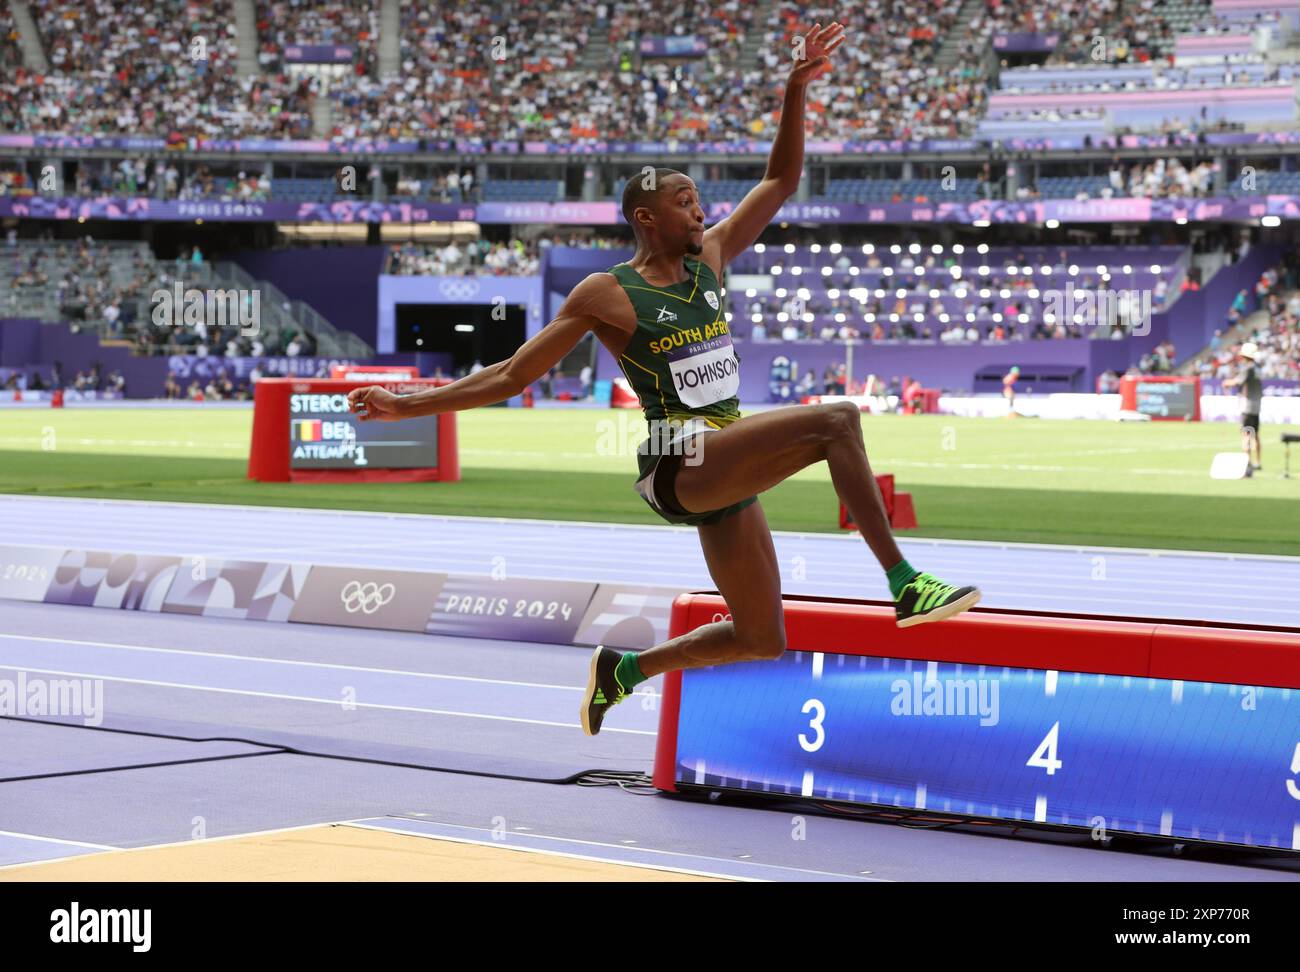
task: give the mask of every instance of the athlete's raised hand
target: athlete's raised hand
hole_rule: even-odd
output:
[[[400,397],[377,385],[354,389],[348,393],[349,410],[358,415],[360,421],[395,421],[405,417],[398,412]]]
[[[845,27],[837,21],[824,28],[819,22],[804,36],[796,37],[793,49],[795,64],[790,77],[790,83],[805,84],[814,80],[831,70],[831,54],[843,42],[845,35]]]

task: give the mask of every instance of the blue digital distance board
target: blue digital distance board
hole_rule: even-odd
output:
[[[685,671],[682,680],[675,775],[678,785],[730,789],[1148,835],[1300,850],[1300,690],[789,651],[779,659]]]

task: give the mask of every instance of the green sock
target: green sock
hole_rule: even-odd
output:
[[[886,575],[892,598],[897,599],[906,585],[921,572],[911,566],[905,558],[886,571]]]
[[[624,691],[631,692],[634,687],[642,682],[646,681],[646,677],[640,670],[637,653],[633,651],[628,651],[623,654],[615,669],[615,677]]]

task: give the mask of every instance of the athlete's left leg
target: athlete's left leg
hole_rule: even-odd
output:
[[[694,454],[681,463],[674,484],[678,504],[689,513],[721,509],[778,484],[803,468],[823,460],[828,464],[834,488],[887,576],[900,627],[944,619],[974,606],[981,596],[975,587],[956,587],[912,568],[903,557],[894,540],[885,506],[866,453],[858,408],[849,401],[826,405],[775,409],[741,419],[723,429],[694,437]]]

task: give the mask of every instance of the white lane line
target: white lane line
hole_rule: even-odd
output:
[[[146,508],[149,512],[164,508],[186,511],[191,517],[197,507],[206,513],[241,512],[267,515],[288,514],[339,518],[417,520],[425,524],[446,523],[476,527],[491,525],[515,527],[522,525],[546,527],[549,531],[575,527],[589,528],[602,532],[646,532],[663,536],[672,533],[695,536],[696,532],[692,527],[574,520],[549,520],[533,518],[485,517],[287,507],[272,507],[243,504],[200,504],[172,501],[40,496],[20,494],[2,494],[0,503],[76,504]],[[1227,560],[1236,559],[1271,560],[1300,565],[1300,557],[1269,554],[1227,553],[1159,548],[1125,547],[933,538],[907,538],[903,542],[907,544],[1005,549],[1010,548],[1055,551],[1095,551],[1115,554],[1136,553],[1178,557],[1194,557]],[[853,535],[811,534],[794,531],[772,531],[775,537],[790,537],[859,544],[861,539]],[[193,529],[193,523],[186,521],[186,529]]]
[[[330,699],[172,682],[132,678],[100,673],[78,672],[22,666],[23,671],[80,678],[100,679],[105,681],[282,700],[305,702],[339,707],[343,704],[339,698]],[[556,727],[580,730],[580,724],[478,713],[354,701],[348,701],[351,707],[391,711],[398,711]],[[657,731],[604,727],[602,732],[657,736]]]
[[[97,849],[101,852],[93,856],[102,856],[106,854],[126,854],[141,851],[172,848],[214,843],[300,831],[326,827],[351,824],[353,819],[336,821],[328,821],[205,838],[194,838],[178,841],[132,846],[118,846],[87,844],[80,845]],[[59,864],[60,860],[42,860],[0,865],[0,871],[31,867],[38,867],[45,864]]]
[[[416,830],[399,830],[393,827],[371,822],[374,818],[350,821],[347,826],[404,833],[429,838],[481,842],[489,846],[519,848],[496,840],[468,837],[462,838]],[[525,838],[552,841],[617,850],[627,850],[620,845],[599,841],[530,832]],[[750,868],[765,868],[820,876],[841,877],[857,877],[853,875],[788,866],[746,861],[744,865]],[[639,846],[634,849],[639,852],[689,858],[717,863],[736,864],[733,860],[684,852]],[[428,821],[430,825],[441,828],[469,831],[478,834],[490,834],[485,829]],[[876,881],[887,881],[887,879],[872,878]],[[404,818],[394,817],[386,819],[399,820]],[[732,877],[725,874],[715,876]]]
[[[18,838],[32,841],[85,848],[96,850],[116,850],[115,846],[69,840],[30,834],[0,830],[0,836]]]
[[[31,641],[190,656],[225,659],[262,664],[272,664],[411,677],[574,692],[586,691],[583,686],[549,684],[413,671],[389,669],[287,659],[256,657],[227,653],[148,646],[17,634],[0,634],[0,639]],[[634,695],[654,696],[654,692],[633,692]]]

